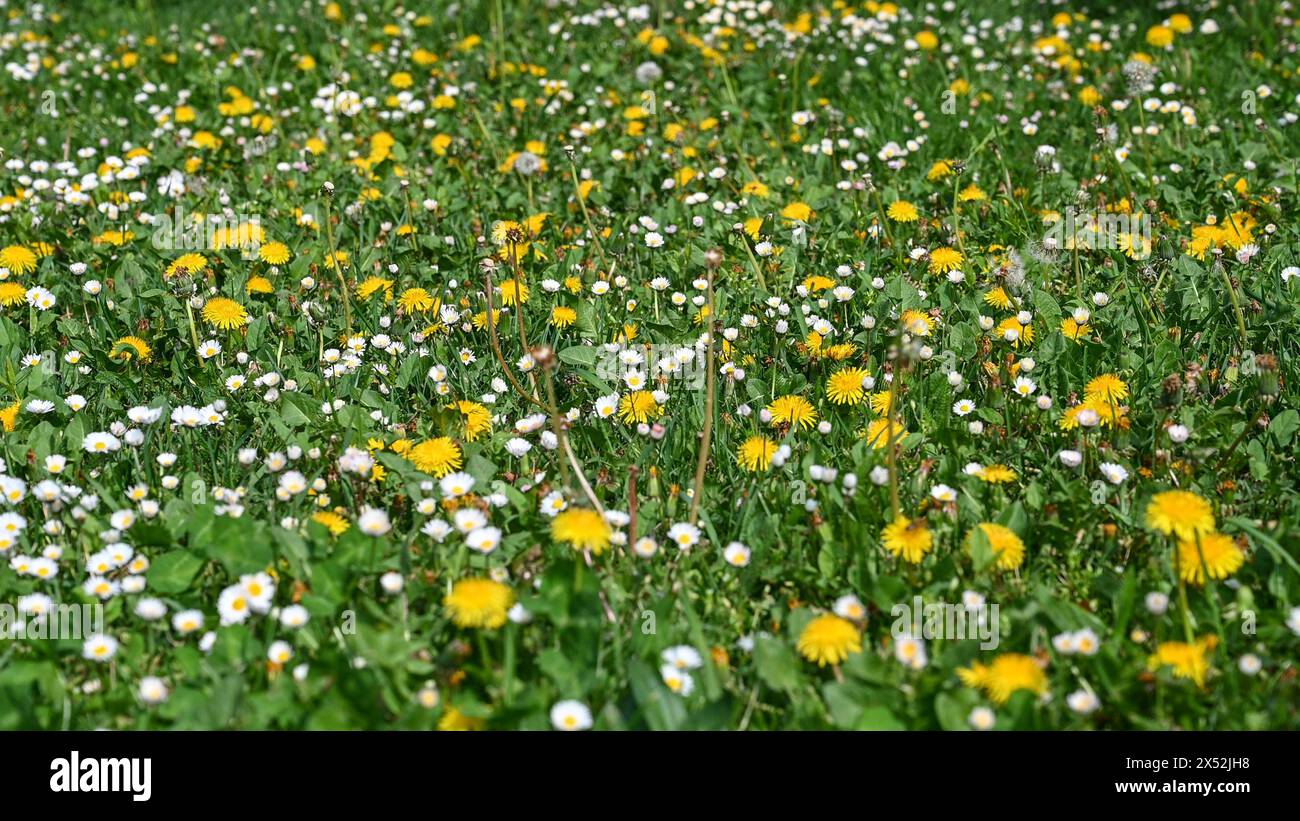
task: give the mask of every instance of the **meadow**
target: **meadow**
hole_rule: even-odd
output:
[[[253,0],[247,3],[9,2],[0,43],[0,729],[1298,729],[1300,697],[1300,417],[1295,389],[1300,361],[1300,23],[1289,3],[787,2],[732,0],[431,3]]]

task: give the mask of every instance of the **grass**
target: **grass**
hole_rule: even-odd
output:
[[[0,625],[17,637],[0,643],[0,728],[1168,729],[1295,728],[1300,617],[1297,440],[1296,36],[1275,3],[1061,10],[994,2],[927,14],[916,6],[785,4],[465,4],[457,14],[401,12],[391,4],[262,2],[237,8],[145,2],[54,4],[16,9],[4,28],[0,137],[0,396],[4,477]],[[49,629],[61,606],[102,605],[95,633]]]

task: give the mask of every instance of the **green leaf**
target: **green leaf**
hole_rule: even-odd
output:
[[[836,727],[843,729],[852,729],[856,724],[863,713],[862,703],[865,699],[868,691],[860,684],[849,682],[831,682],[824,685],[822,690],[832,721]]]
[[[302,410],[297,407],[298,406],[286,398],[281,407],[281,417],[284,423],[292,427],[299,427],[307,425],[310,420]]]
[[[160,556],[151,563],[147,575],[150,588],[164,594],[177,594],[186,591],[195,577],[204,565],[203,559],[187,550],[174,550]]]
[[[908,728],[886,707],[877,705],[866,707],[863,711],[854,728],[860,730],[903,730]]]
[[[567,364],[589,368],[594,367],[598,358],[598,350],[595,346],[575,345],[564,349],[558,352],[558,358]]]
[[[272,562],[272,552],[269,540],[259,527],[249,520],[218,517],[212,523],[211,540],[205,547],[209,557],[219,562],[234,576],[263,570]]]
[[[958,696],[947,693],[940,693],[935,700],[935,712],[941,728],[950,731],[957,731],[969,729],[967,722],[970,708],[962,704]]]
[[[991,566],[996,559],[996,555],[993,551],[991,543],[988,537],[981,528],[977,527],[970,531],[969,540],[970,550],[976,572],[981,572]]]
[[[1287,409],[1273,418],[1269,425],[1269,430],[1274,436],[1280,446],[1285,447],[1289,445],[1297,429],[1300,429],[1300,412],[1294,409]]]
[[[799,662],[793,651],[786,643],[769,636],[760,636],[755,641],[753,654],[759,676],[768,686],[778,690],[792,691],[800,686],[802,678],[799,671]]]

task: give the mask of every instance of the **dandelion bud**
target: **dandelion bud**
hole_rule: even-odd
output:
[[[192,293],[195,287],[193,278],[185,274],[181,274],[167,281],[173,293],[178,296]]]
[[[1173,408],[1178,406],[1182,403],[1183,395],[1183,381],[1179,373],[1173,373],[1166,377],[1162,383],[1162,391],[1160,401],[1161,406],[1168,408]]]
[[[1259,394],[1266,401],[1274,401],[1279,394],[1278,361],[1273,354],[1256,354],[1255,359],[1255,365],[1259,375]]]

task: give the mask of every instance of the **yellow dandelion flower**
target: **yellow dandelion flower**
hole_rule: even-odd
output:
[[[24,275],[35,270],[38,260],[36,253],[31,249],[22,245],[9,245],[0,250],[0,267],[9,269],[12,274]]]
[[[910,223],[919,220],[919,212],[915,206],[911,202],[904,200],[896,200],[890,204],[886,212],[889,219],[901,223]]]
[[[15,429],[17,417],[19,413],[21,405],[21,400],[17,400],[10,405],[0,410],[0,424],[3,428],[4,432],[11,432]]]
[[[186,253],[169,264],[164,273],[164,278],[172,278],[184,275],[194,275],[205,269],[208,265],[208,260],[203,255],[196,253]]]
[[[924,557],[933,548],[933,538],[924,518],[911,519],[899,515],[881,531],[881,541],[885,548],[891,554],[913,564],[920,563]]]
[[[134,238],[135,234],[130,231],[108,230],[92,238],[93,244],[109,245],[120,247]]]
[[[476,313],[471,320],[475,328],[479,330],[484,330],[487,326],[487,311]],[[500,327],[501,310],[495,308],[492,312],[492,323],[494,327]]]
[[[815,293],[820,291],[827,290],[834,287],[835,281],[823,275],[812,275],[805,279],[801,284],[811,293]]]
[[[835,404],[851,404],[860,402],[865,394],[864,381],[869,375],[868,370],[861,368],[845,368],[834,373],[828,378],[826,386],[827,397]]]
[[[0,304],[6,307],[10,307],[23,304],[26,299],[26,288],[23,284],[18,282],[7,281],[5,282],[0,282]]]
[[[399,298],[398,305],[408,314],[419,312],[424,313],[439,308],[439,301],[432,297],[426,289],[421,287],[413,287],[405,290]]]
[[[555,541],[567,543],[575,550],[590,550],[594,555],[599,555],[609,547],[612,529],[604,516],[595,510],[587,508],[571,508],[556,515],[552,522],[551,533]]]
[[[1085,388],[1085,399],[1108,403],[1117,403],[1129,396],[1129,389],[1126,383],[1114,374],[1107,373],[1098,376],[1088,382]]]
[[[109,353],[110,359],[126,362],[134,360],[142,363],[152,361],[152,349],[146,341],[136,336],[127,336],[119,339],[113,343]]]
[[[992,289],[984,295],[983,300],[988,305],[1004,310],[1010,309],[1012,302],[1010,297],[1004,288],[1000,286]]]
[[[1216,525],[1211,504],[1198,494],[1187,490],[1175,489],[1155,493],[1146,510],[1146,525],[1166,535],[1175,535],[1181,540],[1194,540],[1197,533],[1208,534],[1215,531]]]
[[[263,276],[252,276],[246,284],[245,289],[248,294],[259,294],[274,293],[274,288],[270,280]]]
[[[787,205],[781,210],[780,215],[787,220],[807,222],[813,215],[813,211],[808,204],[801,202],[794,202]]]
[[[1077,344],[1082,344],[1082,342],[1090,336],[1091,330],[1089,324],[1080,324],[1070,316],[1062,320],[1060,328],[1064,337],[1073,341]]]
[[[805,627],[798,638],[796,646],[799,653],[808,661],[817,663],[820,668],[828,664],[838,665],[848,658],[849,654],[861,652],[862,647],[860,634],[856,626],[847,620],[836,615],[825,614],[812,619]]]
[[[1213,635],[1205,635],[1191,644],[1173,641],[1160,644],[1154,653],[1148,657],[1148,668],[1154,671],[1162,667],[1170,667],[1176,678],[1191,679],[1199,688],[1204,688],[1210,668],[1208,656],[1217,647],[1218,639]]]
[[[1028,345],[1033,343],[1035,335],[1033,323],[1022,325],[1016,317],[1009,317],[1001,322],[993,331],[993,335],[998,339],[1010,342],[1013,347],[1019,348],[1022,344]],[[1013,332],[1009,339],[1008,332]]]
[[[969,668],[958,668],[958,676],[966,686],[982,690],[996,703],[1005,704],[1016,691],[1025,690],[1040,695],[1048,691],[1048,679],[1042,665],[1031,656],[1013,653],[1001,654],[990,666],[977,662]]]
[[[872,393],[869,402],[871,408],[873,412],[879,415],[887,415],[891,408],[892,396],[890,390],[883,390]]]
[[[906,332],[914,336],[923,337],[929,336],[934,326],[934,319],[927,313],[916,310],[908,310],[903,312],[900,318],[900,325]]]
[[[497,629],[506,623],[509,609],[514,603],[514,592],[504,584],[485,578],[462,579],[455,583],[450,593],[444,597],[443,603],[457,627],[472,628]]]
[[[773,424],[786,424],[792,427],[808,429],[813,427],[818,419],[817,412],[808,400],[800,396],[792,394],[780,397],[773,401],[766,409],[771,415]]]
[[[777,448],[776,442],[764,436],[756,435],[748,438],[739,447],[737,457],[739,464],[747,470],[753,472],[766,471],[770,466]]]
[[[448,437],[439,437],[423,441],[411,448],[406,458],[420,471],[440,478],[455,470],[459,470],[462,465],[462,454],[458,445]]]
[[[1025,547],[1023,542],[1015,532],[1003,525],[986,522],[977,525],[977,529],[985,536],[996,559],[996,566],[1003,570],[1014,570],[1022,564],[1025,556]],[[968,535],[966,541],[967,551],[973,551],[973,529]]]
[[[480,717],[468,716],[455,707],[450,705],[439,720],[438,731],[480,731],[486,727],[486,719]]]
[[[350,529],[351,525],[349,521],[343,516],[333,511],[321,511],[312,515],[311,520],[322,525],[334,536],[338,536]]]
[[[1178,546],[1178,565],[1180,574],[1184,581],[1197,586],[1204,586],[1207,572],[1212,579],[1224,579],[1236,572],[1245,561],[1245,555],[1231,537],[1216,532],[1199,535],[1199,544],[1197,538],[1183,539]]]
[[[215,297],[207,301],[201,313],[205,321],[223,330],[229,330],[243,326],[248,321],[248,314],[244,307],[234,300],[224,297]]]
[[[1164,48],[1170,46],[1173,42],[1175,38],[1175,33],[1173,29],[1167,26],[1161,25],[1155,25],[1148,29],[1145,40],[1148,44],[1155,48]]]
[[[980,479],[991,484],[999,484],[1012,482],[1016,480],[1017,476],[1016,472],[1011,468],[1007,466],[999,464],[994,464],[981,468],[975,475]]]
[[[518,302],[527,303],[530,295],[530,290],[527,284],[512,278],[502,281],[498,286],[500,293],[502,303],[507,306],[513,306]]]
[[[887,447],[891,438],[894,444],[898,444],[908,433],[904,426],[896,420],[884,417],[871,421],[865,433],[865,437],[875,450]]]
[[[384,300],[387,301],[392,298],[394,281],[377,276],[370,276],[355,287],[359,298],[367,300],[376,294],[382,291]]]
[[[927,174],[927,181],[934,182],[946,178],[954,173],[954,169],[952,161],[948,160],[940,160],[933,164]]]
[[[460,400],[448,406],[461,414],[464,429],[465,439],[471,442],[475,441],[482,433],[491,431],[491,413],[482,405],[476,402],[465,400]]]
[[[619,415],[625,423],[643,423],[656,418],[662,413],[662,408],[655,399],[653,392],[642,390],[630,393],[622,398],[619,405]]]
[[[945,274],[951,271],[959,269],[963,261],[963,256],[958,250],[945,246],[936,249],[930,253],[929,271],[933,274]]]
[[[278,266],[287,263],[291,257],[291,252],[285,244],[277,241],[273,241],[260,246],[258,250],[259,258],[265,263]]]
[[[550,322],[552,326],[562,329],[569,327],[577,320],[577,312],[573,308],[565,306],[554,306],[551,313],[551,318]]]

